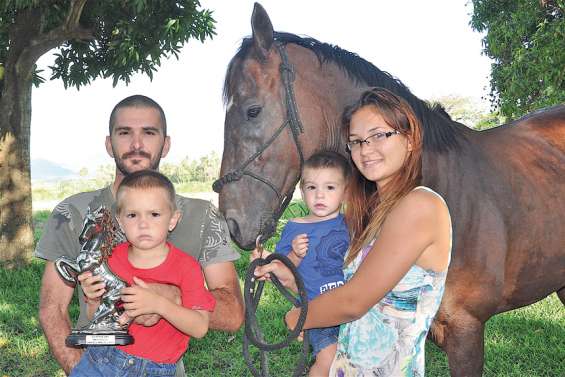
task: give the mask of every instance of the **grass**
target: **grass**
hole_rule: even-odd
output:
[[[484,376],[501,377],[565,377],[565,309],[555,294],[531,306],[493,317],[487,324],[485,342],[486,358]],[[48,377],[63,376],[62,372],[50,354],[38,322],[37,314],[40,282],[44,263],[37,260],[8,269],[0,264],[0,377]],[[242,356],[242,329],[235,334],[211,331],[202,339],[193,339],[184,358],[187,375],[198,377],[223,376],[250,376]],[[272,287],[267,286],[263,295],[258,312],[260,325],[269,341],[280,340],[286,333],[281,317],[290,306]],[[300,351],[300,344],[296,342],[290,348],[269,353],[269,369],[272,377],[290,376]],[[426,376],[449,376],[447,357],[436,346],[428,342],[426,348]],[[39,211],[33,214],[36,230],[36,239],[40,236],[42,224],[46,221],[49,211]],[[236,265],[239,276],[244,276],[248,265],[248,252],[242,252],[242,256]],[[303,208],[298,205],[290,205],[283,218],[301,216]],[[76,318],[78,314],[78,304],[74,302],[71,309],[71,317]],[[272,250],[276,239],[271,239],[265,245]],[[279,231],[283,224],[282,220],[279,224]]]

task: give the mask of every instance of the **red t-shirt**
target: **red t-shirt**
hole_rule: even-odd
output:
[[[168,242],[169,252],[164,262],[156,267],[148,269],[137,269],[128,261],[128,249],[129,243],[125,242],[115,247],[108,263],[113,272],[129,284],[133,284],[133,276],[137,277],[148,283],[160,283],[178,286],[181,291],[182,305],[187,308],[201,310],[213,311],[215,306],[215,299],[205,287],[203,275],[199,263],[191,256],[184,253]],[[165,319],[161,319],[155,326],[147,327],[133,323],[129,327],[129,334],[133,336],[135,343],[125,346],[118,346],[119,349],[129,354],[145,358],[160,363],[176,363],[188,347],[189,336],[178,330]]]

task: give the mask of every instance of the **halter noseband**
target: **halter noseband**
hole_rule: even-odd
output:
[[[238,168],[224,175],[214,182],[212,187],[215,192],[219,193],[225,184],[237,181],[246,175],[261,182],[271,188],[275,193],[279,202],[279,207],[270,220],[270,226],[274,228],[277,219],[281,216],[284,209],[290,202],[295,188],[293,183],[286,193],[282,194],[280,190],[268,179],[260,176],[248,170],[247,167],[272,144],[286,127],[289,127],[298,152],[300,163],[299,171],[297,177],[294,182],[298,181],[304,162],[304,157],[301,145],[299,140],[299,136],[304,130],[300,120],[297,106],[294,94],[293,83],[295,76],[294,68],[289,62],[287,53],[284,44],[280,43],[275,44],[281,58],[281,63],[279,68],[285,93],[285,101],[287,114],[287,118],[282,124],[260,149],[251,156]]]

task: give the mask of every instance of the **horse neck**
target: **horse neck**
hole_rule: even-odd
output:
[[[311,124],[312,130],[317,130],[313,137],[321,137],[317,144],[312,146],[314,149],[335,150],[337,151],[344,150],[345,140],[345,135],[342,131],[342,124],[341,119],[344,108],[354,102],[360,95],[367,86],[361,85],[355,85],[344,73],[341,69],[334,64],[324,64],[320,67],[316,61],[316,64],[308,65],[304,74],[308,79],[306,99],[307,103],[314,104],[319,104],[320,113],[313,117],[319,124]]]
[[[456,123],[450,127],[455,127],[454,134],[454,139],[457,145],[441,150],[424,146],[422,157],[422,184],[433,189],[450,202],[450,195],[454,201],[462,202],[468,199],[461,196],[461,189],[468,186],[473,185],[473,180],[481,175],[480,171],[482,165],[490,159],[482,141],[483,139],[480,133],[456,122],[450,121]]]
[[[342,115],[344,108],[355,102],[366,89],[376,86],[383,87],[403,98],[409,103],[420,120],[424,131],[424,148],[423,175],[424,181],[437,188],[447,185],[439,178],[445,175],[436,176],[434,167],[445,168],[458,163],[460,150],[466,150],[474,147],[469,144],[469,140],[474,138],[476,132],[469,129],[460,123],[453,121],[445,111],[439,108],[432,107],[426,102],[413,95],[408,88],[399,81],[374,67],[375,73],[371,83],[361,80],[336,63],[327,61],[321,65],[313,52],[298,46],[288,45],[289,53],[293,53],[293,59],[306,81],[300,91],[304,94],[302,100],[310,104],[318,104],[322,112],[310,118],[320,123],[308,122],[311,129],[309,136],[311,150],[320,148],[334,150],[343,150],[346,135],[342,130]]]

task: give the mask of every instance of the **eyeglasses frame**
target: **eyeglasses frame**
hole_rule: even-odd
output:
[[[346,143],[346,147],[347,149],[350,153],[359,146],[359,150],[363,144],[366,143],[368,147],[371,143],[372,142],[368,140],[375,137],[377,139],[373,142],[377,142],[381,140],[385,140],[392,136],[397,134],[401,134],[399,130],[394,130],[392,131],[382,132],[378,132],[372,135],[371,135],[364,139],[360,140],[353,140]],[[350,142],[356,142],[353,147],[351,146]]]

